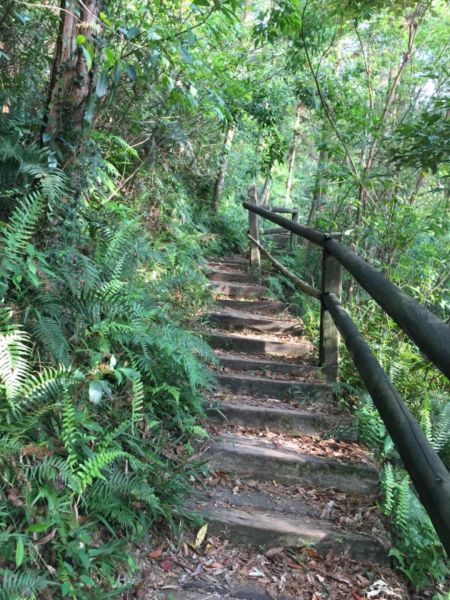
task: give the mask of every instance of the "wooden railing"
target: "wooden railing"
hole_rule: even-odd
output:
[[[264,253],[274,266],[292,280],[301,291],[319,300],[321,313],[320,326],[319,361],[328,379],[336,379],[339,357],[339,335],[340,333],[352,357],[354,363],[388,431],[424,506],[448,555],[450,556],[450,474],[438,454],[434,451],[424,433],[381,366],[350,316],[341,305],[342,279],[343,266],[433,363],[450,379],[450,327],[392,283],[382,274],[337,239],[336,235],[319,232],[252,203],[245,202],[243,206],[249,211],[250,260],[252,267],[260,267],[260,252]],[[317,290],[284,268],[259,242],[259,224],[258,215],[323,248],[321,290]]]

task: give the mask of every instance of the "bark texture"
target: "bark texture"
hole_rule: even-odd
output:
[[[60,24],[49,89],[47,120],[45,131],[55,142],[63,134],[66,141],[73,145],[77,144],[81,137],[84,125],[87,103],[92,90],[93,72],[92,63],[97,43],[97,33],[99,29],[98,16],[102,4],[101,0],[61,0],[60,7]],[[77,36],[83,36],[83,44],[77,43]],[[82,46],[84,46],[91,59],[87,58]]]

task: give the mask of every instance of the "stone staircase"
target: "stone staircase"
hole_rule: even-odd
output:
[[[208,471],[189,499],[187,508],[200,514],[209,526],[198,544],[195,539],[203,530],[190,534],[177,546],[169,542],[166,553],[158,560],[150,559],[148,583],[152,590],[143,597],[147,600],[348,600],[367,598],[411,598],[405,586],[389,568],[387,536],[382,517],[377,508],[378,469],[366,449],[359,444],[351,415],[340,407],[334,398],[332,386],[326,381],[317,365],[316,350],[303,333],[301,318],[291,314],[283,303],[273,299],[262,281],[247,271],[247,261],[238,255],[208,264],[211,286],[216,299],[215,306],[205,318],[205,334],[215,349],[219,363],[215,368],[219,387],[206,399],[207,423],[211,437],[203,444],[199,442],[198,453],[208,459]],[[373,592],[372,584],[390,586],[388,595]],[[149,557],[161,554],[156,546]]]
[[[204,450],[208,458],[211,485],[206,484],[198,493],[193,504],[209,524],[208,534],[224,536],[233,543],[264,549],[283,546],[310,547],[320,555],[343,555],[348,559],[384,563],[387,555],[386,546],[369,532],[336,526],[329,514],[338,498],[348,495],[353,499],[352,506],[373,505],[378,485],[378,472],[369,455],[357,442],[351,416],[339,408],[333,397],[332,388],[315,364],[314,349],[310,341],[303,337],[301,320],[290,315],[284,304],[271,298],[269,291],[254,274],[248,273],[245,258],[233,256],[209,265],[209,274],[216,304],[207,317],[207,339],[215,349],[219,362],[217,377],[219,388],[206,403],[212,437]],[[309,503],[304,497],[313,490],[320,490],[320,503]]]

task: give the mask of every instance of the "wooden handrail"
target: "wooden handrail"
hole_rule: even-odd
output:
[[[256,237],[249,235],[253,248],[264,253],[282,273],[287,270],[262,247],[258,240],[258,222],[253,219],[259,215],[307,239],[323,248],[321,307],[321,335],[319,351],[321,365],[329,378],[337,375],[338,355],[338,332],[342,335],[356,367],[373,400],[423,504],[448,555],[450,556],[450,475],[446,467],[427,439],[424,433],[381,366],[351,318],[341,305],[340,300],[334,291],[339,293],[342,281],[340,265],[344,266],[360,284],[426,354],[446,376],[450,378],[450,328],[429,311],[411,298],[365,261],[332,236],[298,224],[263,208],[247,202],[243,204],[252,217],[252,228]],[[288,271],[291,281],[296,277]]]
[[[248,210],[284,227],[302,237],[326,249],[327,252],[335,257],[370,295],[442,372],[450,379],[450,327],[391,282],[381,273],[330,234],[323,233],[299,224],[271,212],[261,207],[245,202],[244,207]]]
[[[409,475],[446,551],[450,556],[450,475],[444,464],[427,439],[424,433],[381,366],[351,318],[333,294],[324,294],[324,302],[340,332],[353,359],[355,365],[389,433]]]

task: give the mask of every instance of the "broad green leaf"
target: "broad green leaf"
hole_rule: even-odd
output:
[[[150,40],[156,41],[161,40],[161,36],[153,29],[151,29],[147,35],[147,38]]]
[[[105,12],[100,12],[99,15],[100,18],[106,25],[111,26],[111,24],[112,24],[110,20],[107,16]]]
[[[83,34],[78,34],[76,38],[76,43],[79,45],[83,45],[86,43],[87,39],[85,35]]]
[[[89,124],[92,123],[93,118],[95,113],[95,95],[91,94],[88,101],[85,112],[84,116],[84,120]]]
[[[51,523],[37,523],[27,528],[26,531],[28,533],[40,533],[44,531],[45,531],[51,527]]]
[[[93,61],[93,57],[88,49],[86,45],[82,45],[81,47],[83,54],[85,58],[88,69],[89,71],[92,67]]]
[[[96,88],[96,93],[97,97],[101,98],[102,97],[106,94],[108,83],[109,76],[107,71],[102,71],[97,81]]]
[[[107,66],[111,67],[115,65],[116,59],[116,55],[113,49],[106,47],[104,51],[105,55],[105,61],[107,65]]]
[[[180,52],[183,59],[183,60],[189,64],[193,64],[193,60],[192,57],[185,46],[181,45],[180,48]]]
[[[18,569],[22,563],[24,559],[25,553],[24,545],[22,537],[18,537],[17,540],[16,547],[15,560],[16,566]]]

